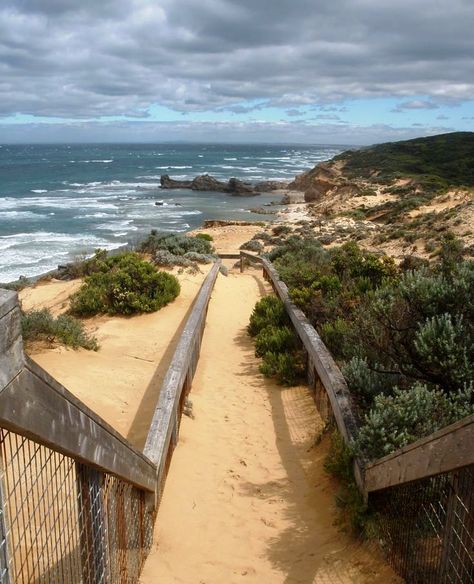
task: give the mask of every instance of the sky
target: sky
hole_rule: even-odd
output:
[[[0,143],[33,142],[150,142],[177,141],[342,144],[367,144],[462,130],[474,131],[474,0],[0,0]]]

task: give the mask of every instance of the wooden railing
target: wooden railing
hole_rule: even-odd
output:
[[[256,263],[262,266],[264,276],[271,284],[273,289],[282,301],[290,318],[294,328],[304,347],[308,357],[307,366],[309,384],[315,389],[319,409],[330,418],[333,418],[342,437],[347,445],[351,446],[357,435],[357,421],[351,405],[351,397],[345,380],[339,368],[317,332],[304,314],[291,300],[286,284],[280,279],[277,271],[268,260],[241,250],[241,272],[246,262]],[[357,457],[354,461],[354,476],[361,492],[365,493],[363,474],[363,465]],[[327,405],[325,398],[330,401]]]
[[[177,442],[180,419],[187,393],[189,392],[198,361],[209,301],[221,264],[220,258],[214,265],[205,280],[202,286],[186,324],[168,370],[161,387],[159,398],[151,423],[144,450],[145,455],[157,465],[157,495],[158,501],[163,487],[173,450]]]
[[[127,573],[127,582],[137,582],[141,567],[151,543],[152,525],[177,436],[182,408],[197,365],[209,299],[221,265],[220,259],[212,267],[199,292],[164,380],[143,454],[130,444],[108,424],[24,354],[21,330],[21,314],[16,293],[0,289],[0,581],[6,584],[34,581],[44,581],[123,582],[123,575]]]
[[[365,472],[365,487],[368,492],[372,492],[448,472],[474,464],[474,414],[473,414],[400,449],[393,453],[366,465]]]

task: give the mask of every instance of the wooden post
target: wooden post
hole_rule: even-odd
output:
[[[77,462],[76,466],[79,510],[78,508],[81,549],[82,570],[84,582],[97,583],[107,583],[107,566],[108,562],[105,517],[103,502],[103,473]]]

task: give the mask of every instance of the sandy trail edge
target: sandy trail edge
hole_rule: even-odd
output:
[[[149,427],[158,398],[160,387],[196,295],[210,267],[202,266],[202,273],[192,275],[184,273],[178,276],[181,284],[181,293],[174,301],[157,312],[130,317],[100,316],[84,320],[87,329],[96,336],[100,345],[99,351],[75,350],[62,346],[34,346],[30,356],[69,390],[139,448],[143,448]],[[49,282],[21,291],[20,296],[24,310],[38,309],[48,307],[56,315],[67,308],[69,295],[80,286],[80,280],[69,282]]]
[[[326,445],[314,446],[314,438],[321,423],[306,387],[283,389],[260,376],[252,345],[245,329],[254,303],[266,289],[257,272],[249,271],[243,275],[231,274],[226,278],[219,276],[211,299],[200,359],[191,394],[195,419],[183,418],[178,446],[175,451],[157,519],[153,548],[144,568],[140,583],[216,584],[244,582],[273,583],[389,584],[401,582],[381,558],[377,550],[370,549],[338,531],[333,524],[335,517],[334,498],[335,486],[322,469]]]

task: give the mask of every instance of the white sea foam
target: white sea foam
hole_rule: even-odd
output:
[[[40,220],[48,217],[48,214],[36,213],[29,211],[0,211],[0,220],[5,219],[11,219],[17,220],[26,219],[35,219]]]
[[[39,194],[48,192],[48,190],[40,189],[32,189],[31,192]]]
[[[170,165],[168,166],[157,166],[154,168],[158,169],[162,169],[166,170],[177,169],[177,170],[184,169],[192,169],[193,167],[194,166],[184,165]]]

